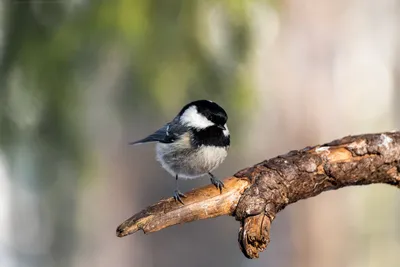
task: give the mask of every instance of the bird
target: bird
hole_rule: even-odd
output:
[[[226,159],[230,145],[230,133],[227,124],[228,116],[225,110],[218,104],[210,100],[197,100],[186,104],[174,118],[153,133],[142,139],[129,143],[131,145],[135,145],[154,142],[156,143],[156,159],[160,162],[162,167],[175,178],[175,189],[172,198],[184,205],[182,198],[188,197],[179,190],[178,179],[193,179],[208,175],[212,184],[222,193],[222,188],[224,188],[224,183],[215,177],[212,172]]]

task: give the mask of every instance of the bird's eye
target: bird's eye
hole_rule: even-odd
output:
[[[226,119],[224,117],[220,116],[215,116],[215,114],[211,120],[213,122],[218,125],[224,125],[226,121]]]

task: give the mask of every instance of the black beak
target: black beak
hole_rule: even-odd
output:
[[[223,125],[218,125],[217,127],[223,130],[227,130],[226,129]]]

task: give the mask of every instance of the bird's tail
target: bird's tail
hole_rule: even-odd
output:
[[[130,145],[138,145],[143,143],[139,140],[137,141],[136,141],[128,143]]]
[[[161,142],[165,141],[166,133],[167,130],[169,126],[167,125],[165,126],[164,126],[155,132],[144,138],[133,142],[129,143],[130,145],[134,145],[151,142]]]
[[[139,145],[144,143],[155,142],[159,140],[156,140],[150,136],[147,137],[136,141],[134,141],[129,143],[129,145]]]

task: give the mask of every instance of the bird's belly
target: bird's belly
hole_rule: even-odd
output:
[[[224,161],[227,155],[227,148],[210,146],[203,146],[197,149],[182,148],[173,144],[163,144],[159,143],[157,146],[157,158],[161,163],[164,169],[165,169],[174,176],[178,174],[179,178],[195,178],[203,175],[213,170]]]

